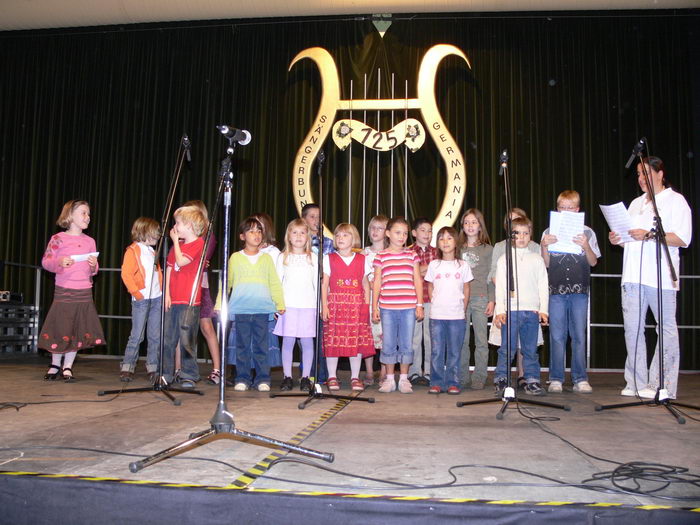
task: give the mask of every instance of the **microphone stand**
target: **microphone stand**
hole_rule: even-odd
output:
[[[349,396],[341,395],[327,394],[323,392],[321,384],[316,381],[319,370],[320,358],[321,351],[320,346],[323,333],[323,325],[320,314],[322,310],[321,306],[321,290],[323,279],[323,251],[324,229],[322,209],[323,194],[322,183],[322,167],[325,160],[325,155],[322,149],[318,155],[317,172],[319,180],[319,230],[320,234],[318,251],[317,268],[317,279],[316,302],[317,311],[316,326],[316,336],[314,346],[314,367],[317,375],[311,378],[312,382],[308,394],[282,393],[270,393],[269,398],[282,397],[306,397],[305,400],[298,404],[298,409],[303,410],[311,401],[325,399],[347,400],[364,401],[372,404],[376,400],[372,397]]]
[[[173,396],[170,391],[192,394],[203,395],[201,391],[194,389],[186,389],[173,386],[164,379],[163,372],[164,345],[165,291],[168,285],[167,274],[167,225],[171,212],[175,194],[178,186],[181,172],[185,157],[189,160],[191,143],[186,135],[181,142],[172,179],[160,225],[161,235],[155,251],[151,283],[153,283],[153,278],[158,274],[157,267],[158,258],[162,255],[162,267],[164,275],[161,299],[159,355],[157,375],[151,386],[125,389],[101,390],[97,392],[98,396],[139,392],[160,392],[164,395],[176,406],[180,406],[181,401]],[[140,339],[143,338],[146,322],[143,323]],[[202,254],[206,253],[206,243],[210,239],[208,234]],[[197,282],[202,278],[200,273]],[[148,312],[145,319],[148,320]]]
[[[334,461],[334,454],[308,449],[297,445],[235,428],[234,416],[227,408],[225,398],[226,381],[222,379],[219,383],[219,397],[216,409],[210,421],[210,428],[190,435],[189,439],[141,460],[130,463],[129,468],[131,472],[135,473],[153,464],[219,439],[239,439],[253,442],[257,444],[283,448],[288,451],[323,460],[330,463]],[[214,214],[218,211],[218,205],[223,194],[224,207],[223,222],[223,234],[222,267],[220,287],[221,305],[221,320],[219,329],[222,364],[225,356],[225,345],[228,329],[228,267],[230,224],[231,194],[233,175],[231,168],[232,157],[235,149],[234,137],[226,137],[229,142],[226,152],[226,157],[221,161],[220,180],[216,207]]]
[[[633,155],[637,156],[642,167],[647,189],[647,196],[652,204],[654,215],[654,226],[650,232],[656,240],[655,245],[656,273],[657,288],[658,336],[659,382],[655,395],[653,399],[607,405],[596,405],[596,411],[618,408],[623,408],[648,405],[663,406],[674,416],[679,424],[685,424],[685,419],[674,405],[693,409],[700,411],[700,407],[671,400],[665,387],[664,368],[664,358],[665,354],[663,328],[664,322],[662,303],[662,297],[661,250],[663,245],[664,251],[671,278],[674,283],[679,280],[671,260],[665,232],[655,198],[655,191],[651,177],[644,164],[641,145],[645,142],[643,138],[633,150]],[[632,162],[628,161],[626,167],[630,166]]]
[[[511,303],[512,297],[516,290],[513,268],[512,251],[513,234],[510,214],[512,209],[509,177],[507,149],[500,155],[500,164],[499,175],[504,177],[504,193],[508,215],[506,222],[506,249],[505,253],[507,289],[506,314],[506,354],[507,364],[506,387],[503,392],[501,399],[491,398],[456,403],[457,407],[503,401],[502,407],[496,415],[497,420],[502,420],[506,409],[511,402],[522,403],[571,411],[571,406],[563,405],[531,399],[518,398],[516,390],[512,386],[512,345],[512,307]]]

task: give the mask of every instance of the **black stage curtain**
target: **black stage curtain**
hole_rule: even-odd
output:
[[[198,198],[213,206],[219,161],[226,145],[214,125],[229,124],[250,130],[253,143],[237,149],[235,163],[234,224],[255,210],[272,214],[280,242],[286,223],[297,215],[291,194],[292,160],[315,115],[321,90],[318,72],[309,60],[287,69],[297,52],[316,45],[328,49],[338,65],[344,98],[363,98],[366,80],[367,98],[392,98],[416,96],[417,68],[425,51],[436,43],[450,43],[465,51],[472,64],[471,71],[457,58],[446,58],[435,82],[441,113],[464,154],[468,176],[465,206],[483,209],[492,239],[502,239],[503,193],[496,166],[500,149],[510,149],[514,203],[532,214],[537,241],[560,191],[572,188],[580,191],[587,222],[597,232],[603,255],[594,273],[620,273],[622,251],[607,244],[607,230],[597,204],[631,200],[640,193],[633,172],[622,167],[639,136],[648,137],[652,152],[666,160],[668,178],[693,206],[697,202],[698,144],[700,133],[700,52],[697,11],[414,16],[397,16],[382,40],[368,18],[235,21],[0,33],[0,143],[2,260],[38,265],[62,203],[74,197],[90,201],[93,219],[88,233],[96,238],[102,267],[119,267],[133,220],[142,214],[160,218],[182,135],[187,132],[193,144],[191,165],[185,170],[175,202]],[[404,164],[404,155],[367,152],[365,163],[359,145],[343,153],[329,141],[324,193],[325,221],[330,225],[350,219],[361,228],[377,209],[384,214],[404,214],[404,172],[408,172],[408,217],[434,216],[445,189],[442,163],[430,140]],[[625,353],[621,328],[594,328],[592,335],[593,367],[621,368]],[[129,298],[116,273],[105,272],[96,279],[95,299],[102,314],[129,315]],[[618,279],[594,279],[592,322],[621,323]],[[700,288],[687,279],[679,296],[679,325],[700,325]],[[121,354],[129,331],[128,320],[105,321],[109,354]],[[6,267],[3,287],[32,295],[33,277],[29,271]],[[681,330],[684,369],[700,369],[696,331]],[[682,255],[682,274],[698,274],[697,241]],[[365,117],[374,128],[389,129],[391,115]],[[48,306],[53,285],[47,275],[42,304]]]

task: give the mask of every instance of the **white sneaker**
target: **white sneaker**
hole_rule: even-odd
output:
[[[270,385],[266,383],[262,383],[257,386],[257,390],[261,392],[269,392],[270,390]]]
[[[593,389],[587,381],[581,381],[577,383],[573,386],[573,391],[579,393],[592,393]]]
[[[384,393],[388,393],[392,392],[396,390],[396,383],[394,378],[388,376],[382,381],[381,385],[377,391]]]
[[[412,394],[413,392],[411,382],[407,379],[401,379],[399,382],[398,387],[399,391],[403,394]]]
[[[636,393],[632,388],[626,387],[620,392],[621,397],[622,396],[632,397],[636,396]]]
[[[656,395],[656,390],[647,387],[640,390],[638,392],[639,397],[646,399],[654,399]]]
[[[562,382],[558,381],[551,381],[548,387],[548,392],[551,393],[562,393],[563,389],[562,386]]]
[[[242,392],[243,391],[247,391],[249,387],[248,386],[248,385],[242,382],[240,382],[235,384],[234,389],[236,391]]]

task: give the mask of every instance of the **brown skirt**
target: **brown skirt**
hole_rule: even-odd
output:
[[[87,348],[102,344],[106,344],[98,315],[92,297],[92,289],[69,289],[56,286],[54,295],[54,299],[40,332],[38,347],[53,353],[62,354]]]

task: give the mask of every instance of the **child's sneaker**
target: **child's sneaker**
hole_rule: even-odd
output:
[[[392,392],[396,390],[396,383],[394,377],[387,376],[381,384],[378,390],[383,393],[388,393]]]
[[[293,379],[290,377],[284,377],[280,387],[281,392],[282,391],[289,391],[293,389]]]
[[[553,393],[562,393],[563,389],[563,386],[561,381],[551,381],[548,388],[548,392]]]
[[[460,391],[459,387],[453,385],[453,386],[448,387],[447,392],[450,395],[456,395],[460,394],[461,391]]]
[[[270,385],[266,383],[261,383],[257,386],[257,390],[260,392],[269,392],[270,390]]]
[[[312,384],[309,378],[310,377],[302,377],[300,381],[300,390],[303,391],[310,391],[312,387]]]
[[[403,394],[412,394],[413,392],[412,386],[410,381],[407,379],[400,379],[398,386],[399,391]]]
[[[428,391],[429,394],[440,394],[442,391],[441,387],[436,385],[434,385],[430,387]]]
[[[586,381],[580,381],[575,384],[573,388],[573,391],[579,393],[592,393],[592,388],[588,382]]]
[[[545,395],[545,391],[538,382],[533,382],[527,384],[524,389],[524,393],[535,396],[540,396]]]
[[[212,369],[211,373],[209,375],[206,379],[207,383],[214,385],[218,385],[220,383],[221,379],[221,374],[220,370],[216,369]]]
[[[234,389],[235,391],[244,392],[242,391],[247,391],[249,387],[248,386],[246,383],[240,382],[235,384]]]

